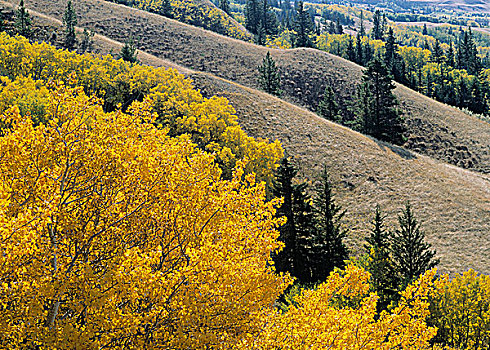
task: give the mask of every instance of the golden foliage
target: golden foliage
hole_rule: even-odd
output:
[[[255,184],[252,174],[244,177],[240,163],[231,180],[220,180],[220,169],[214,164],[212,156],[195,148],[187,136],[172,138],[151,123],[156,116],[151,113],[149,101],[134,103],[126,114],[120,111],[104,114],[99,99],[85,96],[82,89],[59,86],[49,92],[47,108],[48,122],[35,127],[29,118],[23,118],[15,105],[5,112],[3,120],[11,125],[0,140],[0,328],[0,347],[20,348],[25,344],[53,348],[162,348],[195,348],[232,344],[248,333],[257,333],[262,310],[270,307],[288,280],[275,275],[270,259],[270,252],[278,247],[274,207],[278,201],[265,202],[265,184]]]
[[[0,75],[7,77],[0,88],[0,113],[21,100],[25,101],[20,107],[22,114],[29,112],[39,120],[43,120],[44,116],[45,92],[38,81],[62,80],[71,85],[81,85],[88,95],[94,94],[104,99],[104,109],[111,112],[120,104],[124,110],[134,101],[149,96],[154,103],[154,109],[159,115],[157,120],[168,128],[170,135],[190,134],[194,142],[204,149],[217,154],[217,160],[221,165],[226,177],[231,177],[231,172],[238,160],[247,159],[246,171],[256,173],[259,180],[264,180],[270,185],[276,164],[283,157],[283,149],[278,141],[257,140],[246,135],[237,123],[235,111],[225,98],[205,99],[192,85],[191,81],[174,70],[137,65],[131,65],[121,60],[115,60],[111,57],[97,58],[87,55],[81,55],[71,52],[58,50],[47,44],[32,44],[22,37],[12,38],[5,34],[0,34]],[[74,73],[77,80],[67,78]]]
[[[436,339],[438,343],[456,348],[473,349],[487,349],[490,345],[490,276],[482,275],[478,275],[474,270],[470,270],[460,275],[455,276],[452,280],[446,275],[442,276],[435,284],[436,288],[431,299],[431,323],[438,327],[438,333]]]
[[[201,2],[197,0],[170,0],[174,18],[182,22],[193,25],[202,27],[227,36],[238,39],[248,41],[252,41],[252,36],[245,29],[241,27],[235,22],[225,13],[219,9],[205,2]],[[153,12],[159,13],[163,6],[163,0],[136,0],[135,3],[139,8]]]
[[[428,304],[427,297],[430,290],[435,270],[429,271],[404,291],[400,303],[391,313],[384,312],[375,320],[377,296],[373,293],[366,295],[369,288],[369,273],[351,263],[342,273],[336,272],[332,273],[326,282],[314,290],[307,290],[296,300],[297,304],[291,306],[287,312],[274,314],[268,321],[260,338],[249,340],[247,347],[266,349],[392,349],[422,349],[430,347],[428,342],[435,334],[437,329],[427,327],[425,319],[428,315]],[[340,296],[347,298],[364,297],[358,306],[336,307],[332,300]]]

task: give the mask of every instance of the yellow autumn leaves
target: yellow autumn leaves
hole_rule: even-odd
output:
[[[121,60],[116,60],[109,56],[99,58],[88,55],[79,55],[73,52],[58,50],[47,44],[32,43],[21,37],[12,38],[4,33],[0,33],[0,76],[2,80],[0,87],[0,114],[8,106],[18,104],[23,115],[29,112],[38,122],[45,119],[46,92],[44,85],[50,81],[63,81],[71,86],[80,85],[88,95],[94,94],[104,100],[103,106],[106,111],[113,111],[119,106],[125,110],[134,101],[150,97],[154,112],[158,113],[157,122],[166,127],[170,135],[190,134],[193,141],[200,147],[216,154],[217,160],[228,179],[237,161],[247,157],[246,172],[256,172],[258,179],[266,181],[270,186],[276,165],[283,155],[283,150],[279,142],[270,142],[247,136],[237,123],[234,109],[225,98],[214,97],[206,100],[192,85],[191,81],[175,71],[138,65],[131,65]]]
[[[241,26],[222,11],[206,1],[194,0],[171,0],[172,14],[175,19],[181,22],[197,26],[237,39],[248,41],[252,41],[253,37]],[[161,13],[164,6],[164,0],[135,0],[136,7],[152,12]]]
[[[207,344],[234,343],[245,332],[257,332],[263,308],[270,308],[287,281],[274,273],[269,256],[270,250],[278,248],[276,227],[278,220],[273,218],[275,202],[265,202],[265,184],[256,184],[251,174],[245,177],[239,164],[231,181],[222,180],[212,156],[197,149],[186,136],[172,138],[151,123],[155,119],[147,102],[133,104],[128,113],[104,113],[97,99],[87,97],[80,88],[70,88],[60,85],[50,91],[47,123],[35,127],[30,119],[22,117],[15,106],[7,110],[3,118],[11,127],[0,140],[1,215],[0,298],[2,304],[0,345],[18,348],[27,343],[55,348],[137,347],[198,348]]]
[[[352,263],[313,290],[304,291],[286,312],[279,312],[274,303],[291,282],[291,277],[276,274],[270,255],[279,248],[277,227],[285,221],[274,217],[279,200],[266,201],[266,182],[256,182],[254,172],[267,181],[283,151],[278,144],[255,140],[245,135],[236,122],[233,109],[224,99],[205,99],[176,71],[129,65],[112,59],[81,56],[0,34],[0,69],[1,73],[0,108],[2,131],[0,138],[0,348],[102,349],[170,349],[400,349],[427,348],[437,329],[426,325],[429,308],[428,295],[433,292],[432,281],[435,271],[429,271],[405,290],[398,307],[375,318],[377,296],[369,293],[369,274]],[[225,167],[222,152],[234,160]],[[448,281],[437,291],[452,290]],[[20,56],[27,66],[16,67]]]
[[[104,113],[99,99],[86,96],[82,88],[59,85],[49,87],[46,123],[35,126],[30,118],[23,117],[16,106],[7,109],[2,118],[7,127],[0,139],[0,215],[1,347],[19,348],[25,345],[55,348],[257,348],[359,348],[424,347],[435,331],[424,324],[427,311],[426,298],[434,272],[430,272],[408,290],[398,309],[374,321],[376,295],[366,295],[359,307],[336,308],[329,303],[333,296],[361,296],[367,293],[369,274],[351,264],[342,274],[336,273],[315,291],[306,292],[288,312],[281,314],[274,307],[275,300],[290,282],[290,277],[275,274],[270,254],[279,247],[276,228],[283,220],[273,218],[278,201],[265,201],[265,183],[256,184],[253,175],[245,175],[240,161],[231,180],[223,180],[212,155],[196,148],[187,136],[169,137],[164,129],[154,126],[155,115],[148,100],[133,103],[126,114],[120,111]]]

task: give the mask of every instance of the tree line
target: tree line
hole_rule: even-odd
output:
[[[347,211],[337,204],[327,168],[325,166],[314,183],[313,190],[309,191],[307,183],[297,180],[298,169],[289,157],[284,157],[278,168],[272,190],[273,196],[283,198],[283,202],[275,215],[288,219],[279,229],[279,240],[285,244],[283,250],[273,256],[276,268],[280,272],[289,272],[300,285],[312,286],[326,279],[333,270],[345,268],[350,253],[344,241],[349,232],[341,222]],[[436,251],[431,250],[431,245],[425,241],[425,235],[408,201],[398,216],[398,228],[389,230],[385,224],[385,216],[379,206],[374,207],[371,233],[366,237],[365,250],[366,258],[363,262],[363,267],[372,274],[372,288],[380,298],[378,305],[379,312],[395,305],[400,292],[421,275],[437,265],[439,260],[435,258]],[[313,199],[309,196],[313,192]]]
[[[368,65],[358,86],[355,100],[352,109],[356,119],[348,121],[342,116],[335,93],[330,85],[326,87],[322,98],[318,103],[317,114],[329,120],[347,125],[352,128],[365,134],[373,136],[380,140],[386,141],[396,144],[403,144],[405,140],[405,127],[404,120],[398,107],[398,101],[393,92],[395,88],[389,69],[381,59],[375,57]],[[281,95],[281,81],[280,72],[274,60],[268,51],[258,69],[259,73],[258,80],[259,86],[265,91],[274,95]]]

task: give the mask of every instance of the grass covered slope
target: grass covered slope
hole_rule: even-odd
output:
[[[362,74],[361,67],[344,59],[313,49],[275,50],[232,39],[153,14],[100,0],[80,0],[75,3],[75,8],[79,16],[79,24],[115,40],[122,41],[133,35],[140,49],[159,57],[192,69],[211,73],[217,76],[251,87],[257,88],[257,67],[261,62],[267,51],[270,51],[282,73],[284,99],[314,110],[327,84],[332,85],[337,93],[344,110],[350,105],[355,87]],[[458,166],[486,173],[490,172],[490,125],[453,108],[448,107],[399,85],[396,92],[401,102],[409,129],[406,147]],[[65,4],[63,0],[30,0],[27,6],[59,19],[62,17]]]
[[[228,98],[237,111],[240,125],[251,135],[273,139],[278,138],[290,155],[294,156],[302,166],[304,176],[310,180],[319,173],[323,164],[327,165],[331,173],[338,200],[347,209],[346,220],[352,231],[349,238],[351,247],[362,248],[362,234],[367,232],[375,205],[379,203],[393,219],[406,200],[411,201],[428,237],[441,258],[440,270],[454,272],[473,268],[483,273],[490,272],[489,236],[490,228],[490,177],[438,162],[425,156],[380,142],[323,119],[308,111],[261,92],[240,86],[207,74],[197,73],[190,76],[206,95],[219,95]]]
[[[379,203],[393,219],[405,200],[411,200],[418,218],[423,221],[423,228],[441,258],[440,270],[458,273],[471,267],[483,273],[490,273],[489,235],[490,229],[490,180],[487,176],[449,166],[409,151],[377,142],[349,129],[327,121],[304,109],[250,88],[207,74],[187,70],[186,74],[192,78],[197,86],[205,96],[221,95],[227,97],[237,111],[238,120],[243,129],[250,135],[280,140],[291,155],[297,159],[304,170],[303,176],[311,180],[324,163],[329,167],[339,202],[347,209],[346,222],[352,229],[349,239],[349,246],[359,249],[362,245],[362,235],[366,233],[374,206]],[[174,66],[174,64],[139,52],[139,57],[145,64]],[[98,35],[95,39],[96,48],[118,43]]]

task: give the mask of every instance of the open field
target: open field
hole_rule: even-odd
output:
[[[331,174],[338,200],[347,210],[346,224],[351,227],[349,246],[358,252],[362,244],[362,238],[367,230],[374,206],[378,203],[387,211],[392,222],[405,200],[411,201],[429,239],[436,249],[441,260],[440,271],[457,272],[472,268],[484,273],[490,274],[490,177],[443,163],[409,150],[385,144],[323,119],[305,109],[245,86],[209,74],[190,70],[154,56],[140,52],[139,57],[144,63],[159,66],[177,68],[194,80],[196,86],[207,96],[219,95],[227,97],[236,109],[240,124],[251,136],[278,139],[302,167],[302,177],[311,182],[325,163]],[[95,38],[95,46],[102,53],[118,50],[123,44],[98,34]],[[44,24],[56,26],[60,23],[46,16],[36,18]],[[308,54],[314,50],[296,50]],[[401,92],[414,93],[402,87]]]
[[[351,104],[356,85],[362,74],[361,67],[344,59],[313,49],[275,50],[229,38],[153,14],[100,0],[80,0],[74,4],[79,17],[79,25],[118,41],[127,40],[131,34],[137,42],[138,48],[160,58],[166,59],[188,68],[209,73],[257,89],[257,68],[267,51],[271,52],[282,72],[284,99],[314,111],[326,85],[331,84],[338,95],[341,105],[346,113]],[[397,91],[408,125],[408,140],[405,146],[410,149],[450,163],[462,167],[486,173],[490,173],[490,125],[455,109],[434,101],[403,86],[398,86]],[[65,5],[65,0],[30,0],[25,4],[30,8],[61,20]],[[19,0],[11,0],[16,5]]]

